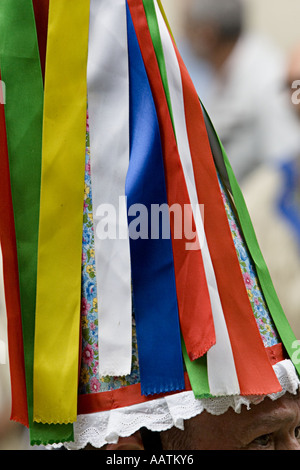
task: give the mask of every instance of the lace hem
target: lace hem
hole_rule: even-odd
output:
[[[68,450],[79,450],[89,444],[96,448],[100,448],[107,444],[113,444],[118,442],[119,437],[127,437],[138,431],[141,427],[145,427],[152,431],[164,431],[174,426],[180,429],[184,430],[184,421],[197,415],[205,410],[210,413],[216,415],[223,414],[231,407],[239,414],[243,405],[249,409],[252,404],[257,404],[265,398],[255,396],[247,397],[238,396],[211,398],[196,400],[192,392],[188,391],[158,399],[145,403],[108,411],[85,415],[79,415],[77,421],[74,425],[74,442],[63,444]],[[273,366],[275,372],[282,387],[282,391],[269,396],[273,401],[287,392],[295,394],[299,388],[300,382],[291,360],[284,360]]]

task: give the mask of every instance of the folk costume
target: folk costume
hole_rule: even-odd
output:
[[[299,383],[298,344],[281,307],[256,239],[244,201],[224,149],[196,92],[178,50],[159,0],[2,0],[0,7],[0,70],[6,99],[0,110],[1,191],[0,214],[12,392],[12,419],[29,427],[31,444],[63,444],[70,449],[82,448],[89,443],[99,448],[143,427],[155,431],[184,426],[184,421],[206,410],[215,414],[257,403],[267,396],[275,398],[286,392],[296,393]],[[156,214],[162,215],[167,207],[168,223],[158,227]],[[185,230],[187,219],[192,230]]]

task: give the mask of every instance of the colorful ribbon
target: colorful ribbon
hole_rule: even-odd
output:
[[[85,0],[74,0],[71,5],[67,0],[50,0],[45,83],[42,160],[42,167],[37,288],[34,378],[34,421],[46,423],[73,423],[77,417],[77,393],[79,360],[81,268],[85,156],[86,108],[87,87],[86,82],[86,73],[89,21],[89,2]]]
[[[132,295],[136,321],[142,401],[150,399],[153,394],[183,390],[185,386],[182,355],[195,396],[199,398],[220,395],[264,395],[281,390],[259,332],[248,296],[227,216],[218,177],[225,183],[232,200],[270,312],[288,353],[292,357],[295,338],[284,315],[258,245],[243,198],[221,143],[198,97],[172,37],[160,0],[90,0],[74,0],[71,7],[67,0],[0,0],[0,61],[1,77],[7,85],[7,104],[0,109],[0,147],[1,220],[0,239],[3,253],[12,385],[12,418],[29,426],[32,444],[73,440],[73,423],[77,420],[78,376],[80,349],[80,326],[82,239],[84,192],[86,119],[87,97],[90,110],[91,170],[96,261],[95,283],[99,308],[99,375],[125,376],[131,372]],[[166,238],[150,218],[154,207],[179,207],[182,216],[187,205],[193,237],[176,237],[176,219],[168,220]],[[146,239],[137,231],[139,219],[134,209],[146,210]],[[105,208],[113,211],[113,223],[106,217]],[[205,220],[201,217],[198,203],[205,206]],[[187,245],[196,240],[197,250],[188,250]]]

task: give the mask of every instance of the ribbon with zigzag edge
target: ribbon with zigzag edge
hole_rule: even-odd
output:
[[[241,394],[266,393],[282,389],[267,359],[262,340],[259,334],[247,293],[244,284],[241,271],[236,254],[220,191],[216,170],[208,139],[201,107],[193,85],[177,49],[175,43],[174,45],[181,73],[187,128],[196,183],[198,198],[205,205],[205,223],[208,243],[214,266],[222,302],[225,318],[229,333],[240,386]],[[230,276],[225,275],[229,264],[231,269]],[[232,297],[231,293],[232,289],[240,294]],[[218,231],[214,224],[218,219]],[[244,341],[239,340],[244,334]],[[257,364],[260,364],[260,370],[257,369]],[[265,374],[260,374],[263,369]],[[245,331],[249,332],[246,336]]]
[[[58,423],[70,430],[77,417],[77,397],[80,329],[82,232],[85,158],[86,106],[87,87],[86,76],[89,21],[89,2],[85,0],[74,0],[71,9],[68,0],[50,0],[45,82],[43,128],[40,213],[37,283],[34,376],[34,421],[45,423]]]

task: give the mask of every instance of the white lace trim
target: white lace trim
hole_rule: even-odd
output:
[[[128,437],[143,427],[153,431],[164,431],[174,426],[180,429],[184,429],[184,421],[193,417],[205,410],[214,415],[223,414],[231,407],[238,413],[243,405],[249,409],[251,405],[261,402],[264,398],[255,396],[250,397],[232,396],[198,400],[194,397],[193,392],[187,391],[158,399],[145,403],[108,411],[85,415],[79,415],[77,421],[74,425],[74,442],[65,444],[66,449],[73,450],[81,449],[89,444],[96,448],[100,448],[109,443],[113,444],[118,442],[119,437]],[[291,360],[283,360],[273,367],[283,390],[277,394],[269,395],[271,399],[275,400],[287,392],[294,394],[297,392],[300,382]]]

